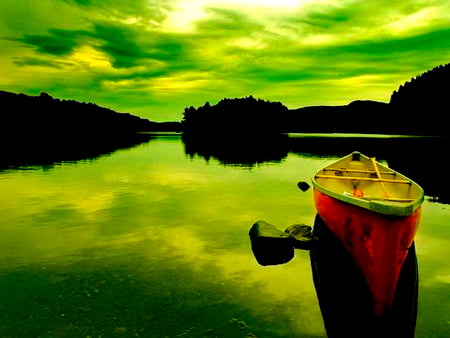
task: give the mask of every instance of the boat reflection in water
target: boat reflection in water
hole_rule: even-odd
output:
[[[380,315],[376,315],[373,310],[374,306],[373,296],[363,274],[349,253],[329,229],[318,214],[314,224],[314,235],[316,239],[310,250],[311,263],[313,278],[325,327],[329,337],[414,337],[417,313],[418,285],[418,271],[417,260],[414,243],[410,247],[405,261],[401,270],[392,306]]]
[[[250,228],[250,236],[253,253],[258,263],[264,266],[271,265],[284,264],[294,258],[294,248],[309,250],[313,279],[325,327],[328,337],[358,337],[373,338],[377,337],[390,338],[413,338],[415,332],[417,313],[418,287],[418,267],[414,242],[411,246],[401,270],[392,306],[380,315],[374,313],[374,299],[371,291],[362,272],[351,255],[330,230],[319,215],[316,216],[313,228],[304,225],[291,227],[282,232],[273,226],[262,221],[257,222]]]

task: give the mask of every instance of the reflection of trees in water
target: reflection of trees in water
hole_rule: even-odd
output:
[[[17,136],[13,143],[11,139],[5,140],[0,140],[1,144],[9,144],[3,150],[0,159],[0,169],[30,166],[35,166],[52,167],[54,164],[62,162],[73,162],[83,160],[91,160],[114,152],[121,149],[130,148],[149,141],[153,137],[148,134],[133,133],[113,134],[73,134],[56,133],[49,135],[22,135],[20,140]]]
[[[191,157],[199,156],[208,160],[214,158],[224,165],[250,167],[268,162],[281,162],[290,153],[313,157],[337,157],[349,154],[354,151],[359,151],[367,155],[387,162],[390,167],[415,181],[423,187],[426,195],[441,203],[450,203],[450,184],[448,180],[444,179],[450,175],[449,157],[442,153],[450,145],[448,137],[348,137],[306,136],[302,135],[296,136],[282,134],[274,135],[248,135],[206,136],[190,135],[183,134],[183,140],[186,154]]]
[[[250,168],[266,162],[278,163],[288,156],[288,136],[279,134],[273,135],[259,135],[255,134],[249,135],[244,135],[240,134],[216,137],[211,135],[207,136],[189,135],[183,134],[182,138],[184,145],[186,154],[192,158],[196,156],[203,157],[207,162],[212,157],[224,165]]]

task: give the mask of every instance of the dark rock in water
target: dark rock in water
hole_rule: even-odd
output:
[[[298,188],[302,191],[304,192],[308,190],[310,187],[310,186],[307,182],[303,181],[301,181],[297,183]]]
[[[312,245],[313,241],[312,227],[307,225],[301,224],[296,224],[288,227],[285,231],[293,240],[293,244],[296,249],[310,250]]]
[[[300,224],[291,225],[283,232],[279,230],[274,226],[264,221],[257,221],[251,228],[249,233],[254,255],[259,264],[264,265],[276,265],[286,263],[292,259],[294,255],[294,248],[306,250],[310,250],[313,241],[312,228],[306,225]]]
[[[269,265],[277,265],[286,263],[294,257],[294,248],[293,241],[289,234],[279,230],[269,223],[262,221],[257,221],[251,228],[249,234],[253,253],[258,263],[264,266]]]

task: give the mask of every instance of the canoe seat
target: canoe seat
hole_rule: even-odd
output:
[[[400,179],[393,179],[373,178],[368,177],[352,176],[338,176],[322,174],[318,174],[314,177],[319,178],[329,179],[346,180],[355,180],[368,181],[379,182],[394,183],[411,184],[411,181],[404,180]]]
[[[346,173],[360,173],[375,174],[376,176],[376,172],[375,170],[359,169],[355,169],[339,168],[335,168],[332,167],[328,168],[324,168],[324,171],[330,171]],[[395,177],[396,173],[395,172],[387,171],[380,171],[380,174],[387,174],[394,175]]]

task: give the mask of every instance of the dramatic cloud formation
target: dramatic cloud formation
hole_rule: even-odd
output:
[[[357,99],[388,101],[393,90],[412,77],[437,66],[450,62],[450,3],[445,0],[358,1],[354,0],[299,0],[163,0],[49,0],[33,1],[0,1],[0,43],[1,89],[35,95],[44,91],[55,97],[95,103],[123,112],[129,112],[158,121],[181,120],[184,107],[201,105],[207,101],[214,103],[221,99],[252,95],[266,100],[281,101],[290,108],[312,105],[345,104]]]

